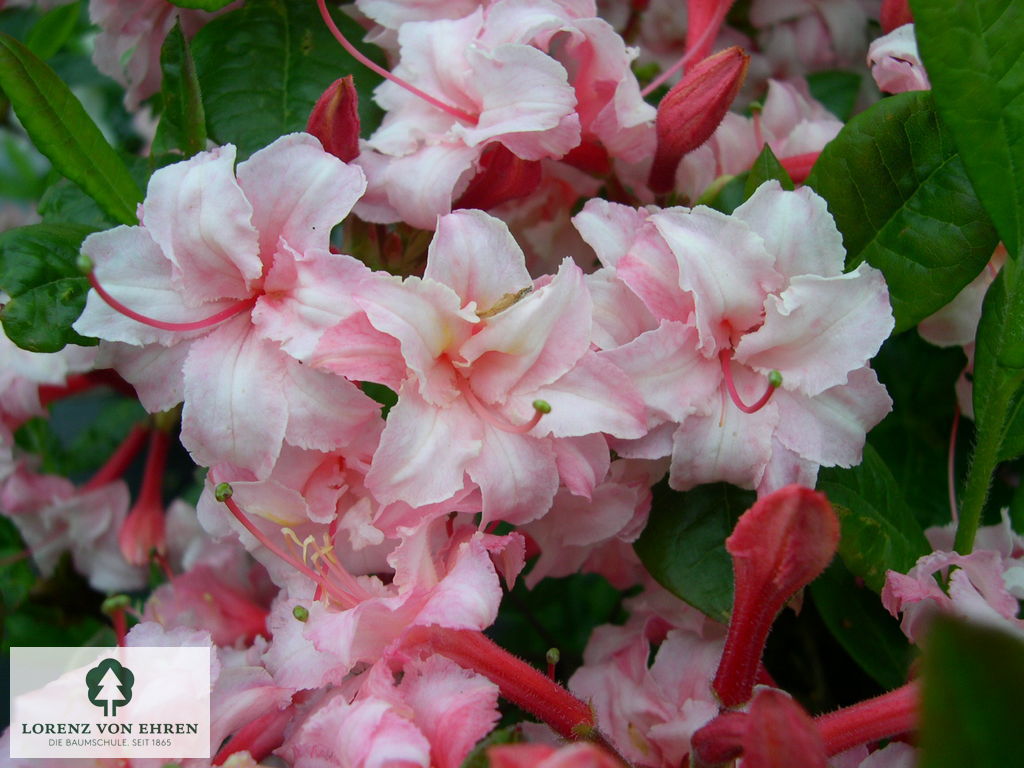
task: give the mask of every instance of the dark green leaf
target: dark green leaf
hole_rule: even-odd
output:
[[[863,463],[851,469],[823,468],[819,475],[818,489],[825,492],[840,518],[842,531],[838,552],[850,571],[861,578],[876,592],[880,592],[885,582],[885,572],[890,569],[905,573],[916,563],[917,559],[932,551],[920,526],[906,505],[899,487],[888,468],[871,446],[866,444]]]
[[[44,14],[31,30],[25,41],[26,45],[35,55],[44,60],[48,59],[58,52],[69,39],[75,28],[80,15],[80,2],[75,2],[67,5],[59,6]]]
[[[887,98],[852,119],[822,152],[807,183],[825,198],[844,238],[849,269],[865,260],[885,273],[896,319],[896,332],[907,329],[948,303],[987,263],[997,242],[995,230],[977,199],[949,133],[940,122],[927,92],[910,92]]]
[[[949,2],[945,0],[914,0],[915,32],[940,115],[954,137],[971,181],[1013,256],[1024,246],[1024,73],[1024,5],[1017,0],[973,0],[969,2]]]
[[[1020,261],[1008,260],[986,294],[976,338],[973,397],[977,440],[962,500],[961,516],[956,541],[957,552],[965,553],[970,551],[988,494],[992,475],[1001,457],[1013,452],[1020,443],[1020,435],[1009,435],[1008,431],[1021,407],[1022,389],[1024,382],[1024,265]]]
[[[205,114],[200,87],[189,43],[182,33],[179,19],[167,35],[161,51],[162,91],[163,110],[153,145],[153,152],[158,154],[179,148],[188,157],[205,150],[207,141]]]
[[[7,336],[18,346],[33,352],[57,352],[67,344],[94,345],[98,340],[79,335],[70,327],[83,311],[89,287],[88,280],[84,277],[58,279],[31,289],[10,300],[0,313],[0,321]]]
[[[771,150],[770,146],[766,143],[747,176],[745,187],[745,194],[748,199],[762,183],[773,179],[779,181],[783,189],[794,190],[794,185],[789,175]]]
[[[75,265],[82,241],[94,229],[76,224],[48,224],[44,223],[13,229],[0,236],[0,289],[15,297],[39,285],[63,278],[81,276]]]
[[[347,74],[353,74],[360,96],[359,111],[364,133],[380,122],[380,111],[369,97],[379,78],[349,56],[333,38],[323,23],[314,2],[285,2],[281,0],[250,0],[245,6],[220,16],[197,33],[192,43],[210,134],[219,143],[234,143],[243,158],[289,132],[303,130],[316,100],[333,81]],[[335,18],[340,28],[353,43],[360,40],[366,32],[349,18],[339,13]]]
[[[838,70],[830,70],[813,73],[807,76],[808,85],[812,96],[837,117],[845,122],[851,117],[862,82],[862,76],[853,72]]]
[[[490,764],[487,755],[486,750],[494,746],[519,743],[523,740],[520,726],[508,726],[494,731],[479,742],[467,756],[463,762],[461,768],[489,768]]]
[[[895,619],[884,609],[877,594],[865,586],[858,586],[854,576],[836,559],[810,586],[815,605],[831,633],[856,662],[882,687],[888,689],[897,687],[905,682],[909,665],[914,653]]]
[[[693,205],[703,204],[727,214],[730,214],[747,199],[746,191],[747,173],[744,172],[728,179],[718,187],[715,183],[707,190],[702,195]]]
[[[118,222],[128,224],[136,223],[136,205],[142,198],[142,191],[134,181],[125,164],[110,145],[74,95],[52,70],[23,45],[10,36],[0,34],[0,86],[10,100],[18,117],[36,146],[53,164],[54,168],[76,183]]]
[[[1024,643],[1019,638],[1001,630],[964,623],[939,615],[927,639],[922,669],[921,768],[1003,768],[1016,762],[1012,755],[1020,755],[1020,737],[1024,729],[1024,709],[1020,705],[1020,696],[1024,686]]]
[[[106,229],[114,226],[118,223],[100,208],[92,198],[87,195],[76,185],[65,179],[61,178],[44,192],[39,202],[38,211],[45,223],[75,223],[98,229]]]
[[[686,493],[672,492],[664,481],[653,488],[654,498],[648,524],[634,548],[647,569],[657,581],[674,594],[716,620],[726,622],[731,614],[733,591],[732,559],[724,547],[725,540],[732,532],[738,518],[755,502],[755,494],[724,483],[700,486]]]
[[[235,0],[168,0],[171,4],[179,7],[191,9],[196,9],[208,11],[215,11],[225,7]]]

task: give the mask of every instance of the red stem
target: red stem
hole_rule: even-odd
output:
[[[882,695],[816,718],[828,756],[833,756],[853,747],[915,730],[918,722],[919,686],[915,680],[903,686]]]
[[[121,477],[141,450],[150,430],[149,426],[135,425],[108,460],[86,484],[82,487],[82,491],[90,491],[108,484]]]

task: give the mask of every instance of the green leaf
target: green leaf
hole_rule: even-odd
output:
[[[0,289],[14,297],[42,284],[69,277],[82,277],[75,264],[82,241],[93,229],[89,227],[73,224],[47,224],[43,223],[14,229],[0,235]]]
[[[922,668],[922,705],[920,738],[921,768],[1003,768],[1017,761],[1011,755],[1020,753],[1020,736],[1024,729],[1024,709],[1020,705],[1020,696],[1024,686],[1024,643],[1018,637],[997,629],[964,623],[945,616],[938,616],[927,639]]]
[[[180,20],[177,20],[165,40],[161,50],[162,92],[163,110],[154,141],[153,150],[157,155],[178,148],[188,157],[205,150],[207,140],[205,112],[199,83],[190,47],[181,30]]]
[[[876,593],[862,585],[858,585],[854,576],[836,559],[810,586],[813,600],[828,629],[852,658],[882,687],[888,689],[896,688],[907,679],[909,665],[915,654],[899,627],[898,623],[883,607]]]
[[[80,2],[75,2],[67,5],[59,6],[44,14],[32,28],[25,41],[26,46],[39,58],[45,60],[50,58],[57,53],[70,38],[76,27],[80,14]]]
[[[23,45],[10,36],[0,34],[0,86],[10,100],[19,119],[36,146],[53,164],[54,168],[76,183],[118,222],[129,224],[136,223],[135,205],[142,199],[142,192],[133,179],[125,164],[105,139],[78,100],[50,68]]]
[[[92,198],[87,195],[76,185],[63,178],[61,178],[45,190],[38,203],[38,211],[45,223],[73,223],[85,225],[97,230],[111,228],[118,223],[102,210]]]
[[[862,76],[856,73],[840,70],[830,70],[809,74],[807,78],[808,86],[813,98],[820,102],[832,113],[841,120],[845,122],[851,117],[862,82]]]
[[[633,546],[647,569],[658,582],[674,594],[716,620],[727,622],[731,613],[733,594],[733,578],[732,561],[724,545],[725,539],[731,534],[740,515],[754,503],[756,495],[724,483],[700,486],[685,493],[671,491],[664,480],[653,488],[654,497],[647,527]]]
[[[973,0],[969,2],[949,2],[945,0],[916,0],[912,3],[918,45],[928,74],[939,113],[956,141],[971,181],[1011,254],[1015,256],[1024,244],[1024,33],[1024,6],[1017,0]]]
[[[222,9],[235,0],[167,0],[173,5],[183,8],[204,10],[207,11],[214,11]]]
[[[99,340],[79,335],[70,327],[81,314],[84,308],[89,287],[88,280],[84,277],[61,279],[35,287],[10,300],[0,312],[0,321],[7,336],[21,348],[35,352],[57,352],[70,343],[84,346],[97,344]]]
[[[984,301],[976,339],[973,397],[976,431],[976,444],[963,496],[955,546],[958,552],[965,554],[970,551],[988,494],[992,475],[1001,457],[1016,450],[1021,436],[1009,434],[1009,429],[1021,408],[1022,388],[1024,384],[1024,265],[1020,261],[1008,260],[987,293]]]
[[[285,2],[281,0],[251,0],[241,8],[222,15],[200,30],[192,41],[192,50],[201,83],[209,132],[217,143],[234,143],[243,158],[289,132],[303,130],[316,100],[335,79],[352,73],[360,95],[360,117],[364,133],[380,122],[380,111],[368,96],[380,79],[349,56],[328,32],[314,2]],[[342,13],[334,17],[342,31],[352,41],[361,40],[365,31]]]
[[[779,162],[768,144],[766,143],[754,163],[747,176],[745,187],[745,194],[748,199],[762,183],[773,179],[779,181],[784,190],[794,190],[794,185],[789,175],[785,169]]]
[[[499,729],[493,731],[476,745],[463,762],[461,768],[489,768],[490,764],[487,754],[488,749],[495,746],[520,743],[523,739],[520,725],[515,725]]]
[[[825,198],[845,241],[848,269],[866,260],[886,275],[896,320],[896,333],[908,328],[948,303],[987,263],[997,242],[996,232],[976,196],[948,131],[941,125],[928,92],[910,92],[887,98],[852,119],[823,151],[806,183]]]
[[[849,570],[864,580],[871,589],[880,592],[885,582],[886,571],[892,569],[905,574],[920,557],[932,551],[919,524],[905,503],[900,489],[888,468],[871,446],[865,445],[863,463],[851,469],[823,468],[819,474],[818,489],[825,492],[838,515],[842,526],[839,553]]]

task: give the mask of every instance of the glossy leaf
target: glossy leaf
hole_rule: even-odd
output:
[[[724,545],[725,540],[732,532],[738,519],[755,501],[755,494],[724,483],[700,486],[685,493],[674,492],[663,482],[653,488],[654,497],[647,527],[634,545],[636,552],[650,573],[662,586],[714,619],[726,622],[731,614],[733,595],[733,578],[732,561]]]
[[[941,615],[936,621],[926,641],[922,673],[921,768],[1004,768],[1016,761],[1011,755],[1020,753],[1020,737],[1024,727],[1024,710],[1020,705],[1020,696],[1024,686],[1024,643],[1019,637],[998,629],[964,623]]]
[[[906,681],[908,668],[914,653],[895,619],[884,609],[877,594],[863,584],[858,585],[856,579],[840,561],[836,560],[810,587],[814,602],[828,629],[851,657],[882,687],[888,689],[897,687]]]
[[[927,92],[910,92],[887,98],[852,119],[823,151],[806,183],[825,198],[844,238],[849,269],[865,260],[885,273],[896,319],[896,333],[910,327],[948,303],[987,263],[997,242],[994,227],[975,195],[949,132],[941,124]]]
[[[819,475],[818,489],[825,492],[840,518],[842,534],[839,546],[839,554],[850,571],[861,578],[876,592],[880,592],[885,582],[885,572],[890,569],[905,573],[914,565],[919,557],[932,551],[922,529],[905,503],[900,489],[888,468],[869,444],[865,447],[863,463],[851,469],[823,468]]]
[[[928,73],[938,111],[956,141],[968,174],[1011,254],[1016,255],[1024,244],[1024,32],[1024,6],[1017,0],[973,0],[969,2],[949,2],[945,0],[915,0],[912,5],[919,48]]]
[[[771,180],[778,180],[784,190],[794,190],[794,184],[786,170],[780,163],[767,143],[766,143],[754,163],[747,176],[745,186],[745,194],[748,199],[762,183]]]
[[[176,21],[164,42],[161,53],[163,111],[154,141],[154,153],[162,153],[178,148],[188,157],[205,150],[207,140],[205,112],[200,87],[190,46],[181,29],[180,21]]]
[[[359,93],[360,120],[365,132],[380,122],[380,111],[371,98],[371,91],[380,79],[352,59],[338,44],[325,27],[314,2],[285,2],[281,0],[252,0],[243,7],[220,16],[197,33],[191,44],[201,86],[210,136],[218,143],[234,143],[244,157],[284,134],[303,130],[317,99],[328,86],[344,74],[353,74]],[[365,32],[349,18],[339,13],[335,19],[350,40],[361,40]]]
[[[80,2],[76,2],[66,5],[58,6],[45,13],[33,27],[25,40],[25,44],[35,55],[44,60],[48,59],[58,52],[69,39],[74,31],[80,16]]]
[[[19,119],[36,146],[51,162],[55,169],[76,183],[118,222],[128,224],[136,223],[136,205],[144,197],[125,164],[110,145],[74,95],[53,71],[27,48],[12,37],[0,34],[0,86],[10,100]]]
[[[956,540],[956,550],[965,553],[970,551],[988,494],[992,475],[1001,457],[1013,452],[1020,443],[1020,435],[1010,435],[1009,429],[1021,407],[1024,383],[1024,264],[1009,259],[986,294],[976,339],[973,400],[977,438],[961,506],[961,517]]]
[[[839,70],[828,70],[807,75],[808,87],[813,98],[822,104],[837,117],[844,122],[851,118],[862,83],[862,76],[858,73]]]
[[[0,237],[0,289],[12,296],[0,313],[0,320],[7,336],[20,347],[37,352],[56,352],[68,343],[95,344],[95,340],[80,336],[69,328],[83,310],[89,283],[76,268],[75,262],[81,242],[91,229],[83,226],[63,224],[40,224],[12,230]]]

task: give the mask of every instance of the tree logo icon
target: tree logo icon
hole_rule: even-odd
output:
[[[116,714],[117,708],[126,705],[131,701],[135,677],[131,670],[123,666],[114,659],[104,659],[95,667],[89,670],[86,675],[89,701],[98,707],[103,707],[105,716],[112,716]]]

